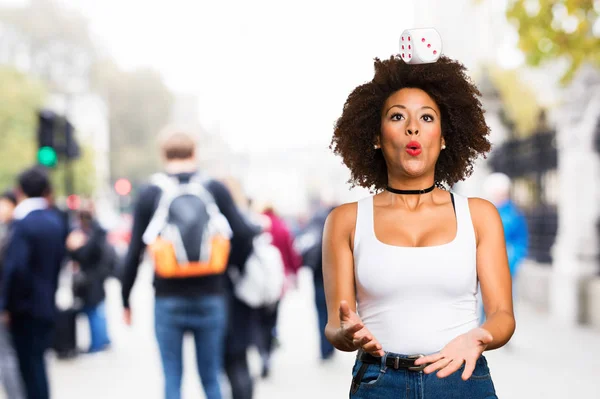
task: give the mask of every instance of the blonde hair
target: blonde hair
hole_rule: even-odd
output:
[[[191,158],[195,155],[196,143],[195,137],[190,133],[182,129],[170,127],[167,127],[161,131],[159,136],[160,148],[163,156],[167,161],[174,160],[183,160]]]

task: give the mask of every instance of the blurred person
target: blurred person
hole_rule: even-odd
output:
[[[527,255],[528,249],[528,231],[526,219],[514,202],[510,199],[511,181],[509,177],[502,173],[493,173],[486,177],[483,187],[484,194],[496,207],[498,211],[502,222],[508,258],[508,263],[512,280],[513,294],[513,301],[516,285],[516,281],[520,267]],[[481,313],[481,322],[485,321],[485,314],[482,308]]]
[[[19,175],[16,193],[18,204],[14,211],[14,220],[10,229],[10,238],[3,259],[2,297],[0,301],[0,311],[7,312],[10,319],[10,328],[28,398],[33,399],[44,399],[50,397],[44,355],[51,343],[53,327],[56,315],[55,296],[57,288],[59,271],[66,252],[65,244],[67,227],[59,214],[48,207],[47,197],[51,192],[51,185],[46,171],[37,166],[26,170]]]
[[[132,317],[129,300],[144,250],[150,238],[155,238],[154,224],[166,229],[170,217],[179,217],[177,226],[188,227],[186,231],[172,229],[172,234],[179,235],[181,242],[177,256],[199,262],[203,254],[200,240],[206,230],[198,232],[198,228],[211,227],[206,220],[218,222],[221,231],[222,221],[219,215],[223,216],[231,237],[227,264],[244,265],[252,249],[252,239],[256,232],[240,214],[227,188],[220,182],[209,179],[199,171],[196,158],[196,143],[191,135],[183,131],[168,129],[161,136],[161,150],[166,173],[154,176],[148,185],[140,189],[135,205],[130,246],[125,259],[122,288],[125,322],[131,325]],[[224,345],[227,332],[228,314],[238,315],[236,308],[228,298],[228,280],[223,270],[213,270],[212,260],[208,266],[209,274],[171,277],[164,270],[171,262],[176,261],[172,273],[186,273],[185,268],[178,267],[178,260],[169,255],[161,259],[155,257],[155,330],[162,362],[165,381],[165,399],[177,399],[181,398],[181,382],[183,373],[182,352],[183,335],[187,332],[193,333],[195,341],[197,366],[206,397],[210,399],[222,398],[219,376],[223,366]],[[244,380],[244,369],[240,372],[233,361],[226,359],[225,366],[236,398],[236,392],[250,397],[252,393],[252,382],[246,369],[248,380]],[[228,321],[243,333],[246,326],[243,311],[239,317]],[[168,233],[163,231],[148,248],[159,255],[160,239],[165,240]],[[228,352],[235,349],[228,338],[227,345]],[[188,196],[176,196],[183,190],[188,190]],[[243,346],[244,355],[248,343]],[[195,266],[190,271],[198,270]]]
[[[407,64],[397,55],[385,60],[376,59],[373,80],[356,88],[349,96],[335,127],[332,148],[350,169],[352,183],[375,191],[376,195],[335,208],[326,221],[323,242],[323,270],[328,309],[327,338],[341,351],[359,351],[353,370],[350,397],[355,398],[393,397],[409,390],[418,398],[497,398],[483,351],[503,347],[515,330],[509,270],[500,217],[492,203],[478,198],[468,198],[443,189],[469,176],[476,158],[490,150],[489,131],[479,99],[480,93],[467,76],[463,65],[444,56],[429,64]],[[479,279],[488,320],[479,327],[476,296]]]
[[[269,219],[265,230],[272,236],[272,243],[277,249],[281,255],[283,262],[286,281],[282,295],[283,296],[286,290],[295,285],[297,273],[301,265],[301,258],[294,248],[292,238],[288,228],[285,222],[275,211],[272,205],[267,205],[261,213]],[[258,322],[258,347],[261,357],[263,366],[261,375],[264,379],[270,374],[271,364],[271,356],[274,349],[277,337],[277,333],[276,329],[279,310],[279,301],[271,306],[262,307],[257,310]]]
[[[18,363],[10,334],[6,324],[10,320],[4,320],[0,322],[0,378],[5,390],[6,394],[9,398],[13,398],[20,399],[25,398],[25,393],[20,372],[18,367]],[[6,190],[0,197],[0,281],[2,276],[3,258],[9,239],[8,230],[13,219],[14,210],[17,205],[17,201],[16,196],[12,190]]]
[[[315,306],[317,311],[320,342],[320,354],[321,360],[328,360],[334,355],[334,348],[325,335],[325,330],[327,323],[327,308],[323,278],[322,259],[322,249],[323,231],[325,223],[327,217],[334,207],[325,202],[321,202],[316,209],[314,214],[303,229],[297,234],[295,242],[300,251],[303,265],[309,267],[313,273],[314,295]]]
[[[72,260],[76,263],[76,270],[73,277],[73,292],[75,297],[80,300],[83,306],[82,310],[88,319],[90,330],[90,345],[87,353],[95,353],[107,349],[111,343],[108,333],[105,309],[105,301],[106,295],[104,285],[105,281],[111,273],[116,259],[116,253],[107,240],[107,233],[94,217],[92,207],[87,209],[80,209],[77,214],[77,228],[70,233],[67,239],[66,245]]]

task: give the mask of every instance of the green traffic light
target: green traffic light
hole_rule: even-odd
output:
[[[54,167],[57,162],[57,155],[55,150],[51,147],[45,146],[47,147],[41,147],[38,151],[37,157],[40,164],[47,167]]]

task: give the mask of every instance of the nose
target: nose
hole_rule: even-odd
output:
[[[417,129],[411,128],[407,128],[406,132],[407,134],[412,136],[413,135],[417,135],[419,134],[419,130]]]

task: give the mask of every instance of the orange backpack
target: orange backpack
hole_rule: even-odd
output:
[[[205,187],[205,183],[197,174],[187,183],[180,183],[178,179],[164,174],[158,174],[152,177],[151,183],[161,188],[161,196],[156,210],[143,236],[143,240],[147,245],[154,262],[156,274],[163,278],[183,278],[222,274],[226,270],[229,256],[232,231],[225,217],[221,213],[212,196]]]

